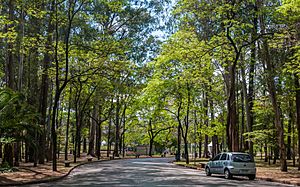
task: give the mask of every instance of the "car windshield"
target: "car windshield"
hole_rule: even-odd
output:
[[[254,162],[254,160],[252,156],[247,154],[233,154],[232,156],[232,160],[235,162]]]

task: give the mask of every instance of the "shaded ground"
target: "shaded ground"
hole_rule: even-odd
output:
[[[21,166],[17,172],[9,173],[0,173],[0,185],[4,185],[14,183],[23,182],[27,182],[41,180],[46,180],[66,175],[74,166],[79,164],[86,163],[87,161],[86,155],[83,155],[76,164],[71,163],[71,167],[64,167],[64,160],[59,160],[58,165],[58,172],[52,172],[52,167],[50,162],[43,165],[38,165],[38,167],[33,167],[32,164],[21,163]],[[300,185],[300,173],[297,168],[289,167],[289,172],[280,172],[279,164],[275,165],[269,165],[265,163],[260,160],[256,160],[257,164],[257,178],[266,180],[292,184],[296,185]],[[196,162],[196,166],[191,166],[193,167],[202,170],[202,169],[198,162]],[[202,163],[204,163],[208,160],[201,160]],[[107,160],[107,158],[102,158],[103,160]],[[93,161],[98,160],[94,158]],[[170,160],[174,159],[172,157]],[[193,160],[191,163],[193,164]]]
[[[77,158],[77,162],[73,164],[73,160],[70,155],[70,157],[69,162],[70,160],[70,167],[65,167],[63,157],[60,158],[57,163],[57,172],[53,172],[52,169],[52,162],[47,162],[43,165],[38,164],[37,168],[33,166],[33,163],[26,163],[22,162],[20,163],[20,167],[18,167],[18,171],[14,172],[4,173],[0,173],[0,186],[3,186],[11,184],[26,183],[28,182],[48,180],[59,178],[64,176],[68,174],[75,166],[80,165],[86,163],[88,163],[86,154],[82,154],[81,158]],[[101,160],[109,160],[109,158],[103,157],[102,156]],[[93,159],[92,163],[98,161],[97,158],[93,158]],[[134,158],[134,156],[130,156],[132,157],[127,157],[130,158]]]
[[[46,183],[42,184],[28,185],[28,187],[34,187],[38,186],[43,187],[53,186],[57,187],[72,186],[96,186],[94,187],[103,186],[111,187],[114,186],[165,186],[195,186],[216,187],[235,186],[233,187],[243,186],[247,187],[270,186],[276,187],[291,186],[283,184],[257,180],[251,181],[246,178],[235,178],[231,180],[224,179],[224,177],[219,175],[214,175],[211,177],[207,177],[204,172],[178,166],[172,163],[173,158],[149,158],[147,159],[138,159],[114,160],[83,165],[73,170],[70,175],[62,180],[55,182]]]

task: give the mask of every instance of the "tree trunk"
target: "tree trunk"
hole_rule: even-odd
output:
[[[87,153],[87,142],[85,137],[83,137],[83,153]]]
[[[98,129],[97,126],[97,122],[96,122],[98,110],[97,112],[97,106],[94,106],[93,111],[93,113],[92,114],[94,119],[92,119],[91,127],[90,131],[89,140],[88,155],[90,155],[94,157],[95,155],[95,139],[96,129]]]
[[[79,114],[77,118],[78,120],[76,124],[77,124],[76,131],[76,137],[75,139],[77,147],[76,150],[76,157],[80,158],[81,148],[81,131],[82,119],[83,117],[81,112],[79,112]]]
[[[227,107],[228,113],[227,113],[228,139],[228,145],[229,151],[231,151],[238,152],[239,150],[238,136],[237,123],[236,104],[236,98],[235,89],[236,87],[235,82],[236,72],[236,68],[234,65],[230,65],[230,72],[229,77],[230,83],[229,94],[227,102]]]
[[[52,169],[53,171],[57,171],[57,154],[56,156],[57,150],[57,142],[56,125],[56,114],[58,106],[59,99],[60,93],[59,95],[59,90],[56,90],[55,95],[54,103],[52,111],[52,120],[51,131],[52,143],[51,141],[52,149]]]
[[[216,134],[213,135],[212,138],[212,158],[214,158],[218,152],[217,149],[217,138],[218,138]],[[212,99],[210,99],[210,113],[211,123],[212,121],[211,126],[213,128],[215,128],[215,125],[213,124],[214,120],[214,106],[213,106],[214,104]],[[214,134],[215,133],[216,133],[216,130],[214,130]],[[210,90],[211,92],[211,87]]]
[[[70,91],[68,92],[70,92],[69,101],[68,111],[67,118],[66,130],[65,145],[65,160],[68,160],[68,154],[69,138],[69,133],[70,119],[71,103],[72,87],[70,87]]]
[[[8,87],[12,89],[13,90],[15,90],[15,71],[14,73],[15,68],[15,64],[14,60],[13,49],[14,47],[12,42],[8,42],[7,45],[7,71],[5,71],[6,75],[6,80]],[[8,5],[9,20],[13,22],[14,22],[15,18],[14,17],[15,0],[9,0]],[[10,29],[14,27],[14,25],[12,24],[10,24],[6,26],[6,30],[8,33],[9,29]]]
[[[203,104],[204,110],[205,119],[204,123],[207,129],[208,127],[208,117],[209,119],[208,112],[208,96],[206,91],[204,94],[204,106]],[[205,134],[204,146],[204,150],[203,157],[205,158],[209,158],[210,156],[209,157],[209,152],[208,147],[209,141],[208,137],[209,138],[207,134]]]
[[[188,144],[188,140],[189,124],[189,115],[190,111],[191,97],[191,92],[190,94],[191,88],[189,82],[186,82],[186,86],[187,90],[188,98],[186,110],[185,123],[184,122],[185,126],[185,130],[184,132],[182,127],[182,132],[185,145],[185,150],[186,164],[189,164],[189,157]]]
[[[96,127],[96,154],[99,161],[101,157],[101,149],[102,135],[101,137],[102,133],[102,129],[101,126],[102,122],[100,122]]]
[[[183,137],[184,141],[185,146],[184,144],[185,153],[184,153],[186,161],[186,164],[189,164],[189,156],[188,145],[188,141],[186,136],[184,139]]]
[[[292,131],[292,117],[293,119],[292,114],[293,116],[292,110],[289,111],[288,127],[288,131],[287,144],[287,160],[291,160],[292,158],[291,151],[292,137],[291,139]],[[291,109],[292,107],[291,101],[288,102],[290,103],[289,106]]]
[[[45,47],[45,53],[43,61],[43,70],[41,88],[40,96],[39,113],[41,114],[41,118],[40,123],[42,127],[42,130],[40,134],[39,141],[39,146],[41,151],[39,151],[39,164],[44,164],[45,157],[46,157],[45,153],[46,147],[46,128],[48,100],[49,84],[48,68],[49,68],[51,62],[51,58],[50,51],[52,51],[52,41],[54,29],[54,26],[52,22],[52,17],[53,19],[52,13],[54,10],[54,1],[51,2],[50,12],[50,16],[48,24],[47,39]]]
[[[179,123],[177,127],[177,148],[176,157],[176,161],[180,161],[181,159],[180,160],[181,154],[181,124]]]
[[[241,97],[241,120],[240,137],[241,142],[240,145],[240,150],[245,151],[246,145],[244,144],[246,144],[244,136],[245,130],[245,95],[244,90],[243,86],[244,88],[244,83],[245,82],[241,81],[242,88]],[[242,69],[241,72],[242,77],[243,77],[242,73]]]
[[[119,116],[121,104],[120,105],[120,100],[119,96],[117,96],[116,105],[115,122],[115,141],[114,154],[113,152],[114,157],[119,157],[119,150],[120,134],[120,116]]]
[[[154,140],[154,137],[152,137],[150,138],[149,147],[149,156],[152,157],[152,152]]]
[[[2,143],[0,141],[0,158],[3,158],[2,147]]]
[[[298,158],[300,158],[300,90],[299,77],[296,73],[294,76],[295,77],[294,82],[295,80],[296,97],[296,119],[298,135]],[[298,170],[300,170],[300,159],[298,159]]]
[[[264,162],[268,162],[268,156],[267,143],[265,143],[264,146],[264,154],[265,152],[264,158],[265,158]]]
[[[125,103],[124,106],[122,114],[122,129],[123,127],[122,137],[120,142],[122,149],[122,156],[124,159],[125,155],[125,141],[126,125],[126,112],[127,106]]]
[[[110,150],[111,140],[111,130],[112,120],[110,115],[109,119],[108,130],[107,145],[107,156],[109,159],[111,148]]]
[[[11,167],[13,167],[13,148],[11,143],[8,143],[4,145],[4,156],[2,162],[2,164],[6,163]]]
[[[7,44],[7,53],[6,72],[5,70],[6,77],[6,81],[7,85],[10,89],[14,90],[16,89],[15,84],[15,73],[14,71],[15,69],[13,49],[13,43],[8,41]],[[13,164],[13,149],[11,144],[5,144],[4,147],[4,154],[2,163],[7,162],[12,168]],[[14,16],[15,0],[9,0],[8,5],[8,11],[9,15],[8,16],[10,21],[14,22]],[[12,24],[8,24],[10,25],[6,25],[6,31],[9,32],[9,29],[13,28],[15,26]]]
[[[247,97],[248,110],[246,111],[247,119],[247,130],[248,132],[252,132],[253,130],[254,116],[253,112],[254,100],[254,78],[255,72],[256,56],[257,52],[256,47],[256,42],[253,42],[251,46],[250,45],[251,53],[251,59],[249,71],[249,91]],[[256,1],[254,4],[255,17],[254,15],[253,22],[253,29],[251,35],[251,40],[253,41],[257,38],[258,22],[258,16],[257,18],[258,12],[258,7]],[[253,155],[253,143],[252,141],[248,141],[249,143],[249,153]]]
[[[284,132],[283,125],[281,119],[281,111],[279,106],[277,102],[276,85],[275,87],[274,77],[273,72],[274,74],[274,70],[272,66],[269,50],[268,44],[265,38],[263,38],[263,60],[266,65],[267,81],[269,95],[275,115],[275,124],[277,132],[279,151],[280,153],[281,171],[287,171],[286,152],[286,148],[284,140]],[[265,24],[264,19],[261,15],[260,19],[262,34],[266,33],[265,32]]]
[[[101,120],[102,116],[102,107],[98,105],[97,107],[99,107],[96,113],[95,118],[98,112],[99,114],[99,120],[100,118],[99,122],[95,121],[96,123],[96,130],[95,128],[96,134],[96,145],[94,149],[95,151],[96,149],[96,154],[99,161],[101,157],[101,149],[102,135],[101,137],[102,132],[101,125],[103,121]],[[97,93],[96,96],[95,98],[97,98]],[[95,119],[97,119],[96,117]]]

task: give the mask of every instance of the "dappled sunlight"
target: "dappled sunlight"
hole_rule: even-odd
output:
[[[231,180],[225,180],[223,176],[214,175],[210,177],[205,176],[204,172],[187,168],[179,167],[162,159],[142,159],[138,160],[120,160],[95,163],[81,166],[73,170],[70,176],[69,176],[63,180],[53,183],[45,184],[40,184],[37,186],[112,186],[202,186],[207,187],[211,186],[218,187],[232,186],[237,187],[242,185],[247,187],[266,186],[285,186],[285,185],[273,183],[268,183],[260,181],[250,181],[244,178],[235,178]]]

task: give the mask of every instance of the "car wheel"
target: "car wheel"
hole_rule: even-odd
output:
[[[257,177],[256,176],[255,174],[251,175],[248,176],[249,180],[253,180]]]
[[[206,172],[206,176],[211,176],[211,173],[209,167],[206,167],[205,172]]]
[[[225,169],[224,173],[225,177],[225,179],[231,179],[232,177],[232,175],[228,169]]]

